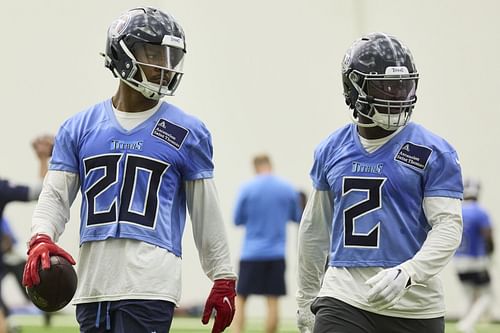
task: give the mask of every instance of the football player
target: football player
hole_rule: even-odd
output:
[[[464,183],[464,200],[462,208],[463,222],[463,234],[461,243],[454,257],[454,263],[460,280],[464,289],[466,298],[466,312],[458,323],[457,327],[461,333],[473,333],[475,330],[475,326],[483,314],[487,312],[492,301],[492,287],[489,272],[490,260],[494,251],[493,230],[491,221],[488,213],[478,202],[481,187],[479,181],[475,179],[466,179]]]
[[[254,157],[253,164],[256,176],[242,186],[237,197],[234,213],[234,225],[245,227],[245,236],[241,252],[237,289],[237,310],[235,322],[232,329],[234,333],[244,332],[245,316],[245,308],[248,298],[252,295],[258,295],[265,296],[267,305],[267,314],[265,328],[266,333],[277,333],[279,320],[279,297],[286,295],[285,270],[286,226],[289,221],[299,223],[302,211],[299,192],[286,180],[274,174],[270,156],[261,154]]]
[[[345,100],[352,115],[353,123],[336,130],[316,148],[311,174],[313,190],[304,212],[299,231],[298,307],[297,320],[301,332],[339,332],[362,333],[391,332],[417,332],[444,333],[444,305],[442,287],[437,275],[450,260],[459,244],[462,230],[461,209],[462,189],[461,170],[455,149],[443,139],[410,120],[417,99],[416,94],[419,75],[409,49],[398,38],[382,33],[373,33],[356,40],[345,55],[342,65],[342,76]],[[325,273],[324,264],[327,257],[329,263]]]
[[[72,256],[56,244],[69,218],[70,207],[78,191],[82,192],[79,263],[77,267],[78,286],[74,299],[80,332],[169,332],[175,305],[179,302],[181,287],[181,242],[185,224],[187,206],[192,222],[194,236],[202,267],[214,284],[206,303],[202,321],[207,324],[214,309],[216,313],[212,332],[219,333],[229,326],[234,315],[235,279],[213,177],[212,147],[211,134],[202,122],[174,105],[159,100],[175,93],[183,74],[183,62],[186,51],[185,36],[182,28],[172,16],[155,8],[131,8],[109,26],[105,54],[105,65],[120,82],[114,96],[75,115],[63,123],[56,137],[54,151],[40,199],[33,216],[32,232],[24,274],[24,285],[33,286],[40,282],[37,269],[40,260],[44,269],[50,266],[49,255],[62,255],[74,264]]]

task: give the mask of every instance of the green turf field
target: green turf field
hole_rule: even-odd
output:
[[[43,319],[41,316],[14,316],[12,319],[15,324],[21,326],[21,333],[78,333],[75,319],[71,316],[63,315],[56,315],[53,319],[53,326],[49,328],[42,327]],[[175,333],[186,333],[211,332],[207,326],[203,326],[198,318],[175,318],[170,332]],[[500,324],[480,324],[475,333],[500,333]],[[293,319],[283,320],[280,326],[279,333],[297,333],[298,331],[295,327]],[[260,320],[249,320],[247,333],[254,333],[263,332],[263,322]],[[455,323],[446,323],[446,333],[459,333],[455,328]],[[230,333],[230,328],[225,332]]]

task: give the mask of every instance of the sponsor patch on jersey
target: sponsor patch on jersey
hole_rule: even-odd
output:
[[[413,167],[423,170],[426,166],[432,152],[433,151],[429,147],[413,144],[415,143],[407,142],[402,145],[402,146],[396,155],[394,159],[398,161]]]
[[[186,138],[189,133],[188,130],[167,120],[160,118],[157,123],[151,134],[151,135],[160,139],[171,145],[175,148],[179,150]]]

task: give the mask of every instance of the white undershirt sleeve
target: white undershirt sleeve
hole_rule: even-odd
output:
[[[49,170],[44,180],[43,187],[33,214],[31,232],[32,236],[39,233],[48,235],[56,242],[64,230],[70,216],[70,207],[74,200],[78,192],[79,186],[79,174],[63,171]]]
[[[313,190],[307,203],[300,223],[298,239],[298,290],[296,296],[297,302],[299,307],[307,307],[317,295],[320,289],[323,276],[325,272],[330,246],[330,239],[333,209],[332,202],[329,191],[323,191]]]
[[[432,228],[429,232],[425,241],[420,249],[413,258],[401,264],[401,266],[410,276],[412,283],[423,283],[440,272],[452,258],[457,248],[460,244],[462,233],[462,224],[461,199],[442,197],[425,197],[423,201],[423,207],[424,213],[428,221]]]
[[[185,182],[187,205],[192,223],[194,240],[197,247],[202,268],[206,274],[212,281],[218,279],[236,279],[231,262],[228,243],[223,220],[216,189],[214,179],[200,179]]]

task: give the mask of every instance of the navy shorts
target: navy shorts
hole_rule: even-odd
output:
[[[274,260],[265,260],[261,261],[249,260],[244,260],[240,261],[240,266],[237,287],[237,293],[242,296],[255,295],[281,296],[286,295],[285,274],[285,268],[286,264],[284,259],[276,259]]]
[[[172,322],[175,305],[171,302],[156,300],[123,300],[119,301],[107,301],[81,304],[77,304],[76,309],[76,314],[77,320],[80,326],[80,333],[116,333],[145,332],[168,333]]]
[[[490,276],[488,271],[486,270],[482,270],[484,271],[473,272],[463,273],[459,273],[459,278],[461,282],[465,284],[469,284],[475,286],[482,286],[490,284]]]

